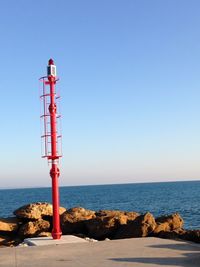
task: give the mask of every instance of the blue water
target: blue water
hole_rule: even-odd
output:
[[[79,206],[94,210],[105,209],[115,209],[131,211],[135,211],[142,213],[149,211],[155,216],[157,216],[179,212],[185,221],[185,228],[192,229],[200,229],[200,181],[193,181],[191,182],[178,182],[156,183],[109,185],[87,186],[61,187],[60,190],[61,205],[67,208]],[[33,188],[31,189],[12,189],[0,190],[0,217],[10,216],[15,209],[25,204],[33,202],[51,202],[51,188]]]

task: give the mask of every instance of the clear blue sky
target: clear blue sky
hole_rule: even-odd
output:
[[[60,181],[61,185],[95,184],[183,180],[198,180],[200,176],[200,18],[199,14],[200,4],[199,0],[103,0],[99,1],[89,0],[30,1],[25,0],[11,1],[1,1],[0,18],[0,41],[1,78],[0,82],[1,102],[1,153],[0,158],[1,164],[0,187],[50,186],[51,181],[48,174],[48,166],[46,160],[40,158],[40,105],[38,89],[39,85],[38,78],[46,74],[47,61],[51,56],[56,61],[62,98],[63,154]]]

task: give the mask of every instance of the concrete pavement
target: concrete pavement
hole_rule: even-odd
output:
[[[111,241],[91,242],[67,244],[45,246],[6,248],[0,248],[0,267],[70,267],[100,267],[98,266],[107,267],[119,266],[134,267],[149,267],[166,266],[170,267],[174,266],[181,267],[200,267],[200,245],[191,243],[171,240],[167,240],[156,238],[136,238],[132,239],[127,239]]]

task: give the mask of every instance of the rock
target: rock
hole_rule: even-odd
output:
[[[52,204],[46,203],[36,202],[38,203],[33,203],[23,206],[18,209],[14,211],[14,216],[15,214],[18,218],[27,219],[31,219],[36,220],[46,216],[53,216],[53,209]],[[59,209],[60,215],[66,211],[66,209],[62,207],[60,207],[60,211]]]
[[[20,227],[19,232],[18,231],[19,236],[24,237],[32,237],[37,236],[41,233],[44,232],[48,232],[50,229],[50,223],[48,221],[41,219],[40,219],[36,221],[31,221],[26,223]]]
[[[37,237],[51,237],[52,236],[51,232],[42,232],[38,234]]]
[[[19,245],[22,241],[20,238],[18,238],[10,236],[5,235],[4,237],[4,235],[0,235],[0,247],[11,247]]]
[[[181,240],[179,239],[190,241],[197,243],[200,243],[200,230],[192,230],[176,229],[178,230],[168,231],[160,231],[158,234],[154,235],[160,238],[170,239],[177,240]]]
[[[120,225],[123,225],[130,221],[134,220],[139,214],[135,212],[129,212],[131,213],[121,211],[117,211],[113,210],[113,211],[106,210],[103,210],[96,212],[96,218],[93,219],[86,222],[86,226],[88,231],[88,235],[93,238],[100,240],[102,240],[106,238],[112,238],[116,231],[118,229]]]
[[[86,222],[86,227],[88,232],[88,236],[95,239],[102,240],[108,237],[110,238],[116,230],[118,225],[118,220],[113,217],[108,217],[104,216],[106,217],[97,217],[93,219]]]
[[[136,220],[134,219],[140,215],[136,212],[130,212],[114,210],[101,210],[95,213],[97,217],[105,218],[107,217],[111,218],[115,217],[118,221],[119,219],[119,223],[120,225],[122,224],[126,224],[128,220],[129,221]]]
[[[200,243],[200,230],[186,230],[184,234],[183,234],[181,238],[185,240],[191,241],[196,243]]]
[[[21,247],[28,247],[29,245],[24,242],[21,243],[16,246]]]
[[[127,224],[123,225],[120,226],[114,237],[114,239],[130,238],[139,237],[143,237],[147,236],[155,229],[156,225],[155,219],[154,218],[152,214],[148,212],[146,214],[138,216],[135,220],[131,221],[128,221]]]
[[[127,222],[130,221],[132,221],[136,219],[136,216],[137,218],[140,214],[136,212],[124,212],[124,215],[128,216],[127,217]]]
[[[156,234],[152,233],[151,237],[152,236],[155,236],[160,238],[169,239],[177,240],[184,239],[184,236],[186,232],[184,229],[176,229],[178,230],[168,231],[160,231],[160,232]]]
[[[8,218],[0,218],[0,232],[13,232],[17,231],[17,230],[19,226],[19,220],[15,217],[10,217]]]
[[[85,221],[95,218],[95,212],[90,210],[85,209],[81,207],[75,207],[68,210],[61,215],[61,226],[63,234],[80,233],[84,234],[86,232]]]
[[[3,246],[10,246],[8,245],[11,240],[11,237],[7,236],[4,236],[0,235],[0,247]]]
[[[156,218],[156,223],[157,225],[154,231],[155,234],[157,234],[162,231],[167,232],[169,232],[177,229],[181,229],[183,226],[184,222],[180,215],[178,213],[174,213],[174,214],[167,216],[163,216]]]
[[[84,239],[89,242],[98,242],[98,240],[92,238],[86,237]]]

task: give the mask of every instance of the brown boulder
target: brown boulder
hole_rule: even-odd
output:
[[[20,227],[19,232],[18,231],[19,236],[26,237],[33,237],[38,235],[42,232],[48,232],[50,229],[50,223],[48,221],[41,219],[40,219],[36,221],[31,221],[26,223]]]
[[[169,232],[177,229],[181,229],[183,226],[184,222],[180,215],[178,213],[174,213],[174,214],[167,216],[163,216],[156,218],[156,223],[157,225],[154,231],[155,234],[157,234],[162,231]]]
[[[197,243],[200,243],[200,230],[192,230],[176,229],[178,230],[168,231],[160,231],[156,236],[160,238],[170,239],[177,240],[177,239],[180,240],[180,239],[189,241]]]
[[[184,236],[186,232],[184,229],[175,229],[177,230],[169,231],[161,231],[157,234],[156,235],[153,233],[152,232],[152,236],[154,236],[165,239],[170,239],[177,240],[184,239]]]
[[[90,210],[85,209],[81,207],[75,207],[68,210],[61,215],[61,226],[63,234],[80,233],[85,233],[86,231],[85,225],[85,221],[95,218],[95,212]]]
[[[121,224],[125,224],[129,221],[136,220],[134,219],[140,215],[136,212],[130,212],[115,210],[100,210],[95,213],[96,215],[96,217],[100,217],[104,219],[105,218],[111,218],[115,217],[119,222],[120,226]]]
[[[127,224],[123,225],[120,226],[120,227],[114,236],[114,239],[132,238],[137,237],[143,237],[147,236],[155,229],[156,225],[155,219],[154,218],[152,214],[148,212],[146,214],[138,216],[135,220],[131,221],[128,221]]]
[[[0,247],[11,247],[16,246],[22,242],[22,240],[18,238],[10,236],[5,236],[7,235],[3,236],[5,235],[0,235]]]
[[[119,226],[125,224],[129,221],[134,220],[139,214],[135,212],[127,212],[111,210],[112,211],[106,210],[103,210],[96,212],[96,218],[93,219],[86,222],[86,226],[88,231],[88,235],[93,238],[100,240],[107,238],[112,238]]]
[[[51,232],[42,232],[38,234],[37,237],[51,237],[52,236]]]
[[[0,218],[0,231],[3,232],[12,232],[17,231],[17,230],[19,226],[19,220],[17,218],[13,217],[8,217],[10,218]]]
[[[200,230],[186,230],[184,234],[183,234],[181,238],[185,240],[191,241],[196,243],[200,243]]]
[[[130,221],[132,221],[136,219],[136,216],[137,218],[140,214],[136,212],[124,212],[124,215],[128,216],[127,217],[127,222]]]
[[[53,209],[52,204],[46,203],[36,202],[38,203],[33,203],[23,206],[18,209],[14,211],[14,216],[15,214],[18,218],[27,219],[31,219],[36,220],[46,216],[53,216]],[[60,207],[60,211],[59,209],[60,215],[66,211],[66,209],[62,207]]]
[[[3,246],[9,246],[9,242],[11,241],[11,237],[7,236],[1,236],[0,234],[0,247]]]

